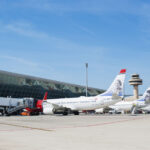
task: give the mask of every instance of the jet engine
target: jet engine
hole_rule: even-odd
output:
[[[43,113],[46,114],[54,114],[55,110],[55,109],[52,104],[45,102],[43,102]]]
[[[54,104],[49,103],[45,101],[43,101],[43,113],[48,115],[49,114],[50,115],[55,114],[59,114],[68,115],[68,114],[72,113],[71,109],[69,109],[65,107],[58,106]]]

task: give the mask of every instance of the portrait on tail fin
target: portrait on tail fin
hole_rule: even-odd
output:
[[[150,104],[150,89],[148,89],[145,94],[144,97],[145,102],[149,102]]]

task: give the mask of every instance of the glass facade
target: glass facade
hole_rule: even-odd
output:
[[[38,99],[43,99],[44,94],[47,90],[48,92],[48,98],[56,98],[73,97],[84,96],[85,94],[85,86],[81,86],[72,84],[65,83],[52,80],[44,79],[30,76],[13,73],[8,72],[4,71],[0,71],[0,97],[5,97],[10,96],[14,98],[30,97]],[[101,93],[104,92],[103,90],[92,88],[88,88],[88,96],[97,95]]]

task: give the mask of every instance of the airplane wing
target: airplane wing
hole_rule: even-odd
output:
[[[148,105],[146,106],[140,109],[145,112],[150,112],[150,105]]]
[[[116,101],[117,102],[122,100],[122,97],[118,96],[117,94],[113,94],[112,99]]]
[[[58,108],[60,108],[60,106],[56,104],[50,103],[52,106],[53,107],[57,109]],[[48,101],[48,103],[49,103],[49,102]]]

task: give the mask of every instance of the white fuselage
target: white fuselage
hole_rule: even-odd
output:
[[[106,106],[112,105],[116,103],[122,99],[112,99],[112,96],[94,96],[92,97],[85,97],[71,98],[55,99],[51,99],[47,100],[48,103],[55,104],[61,107],[71,108],[69,109],[73,110],[81,111],[84,110],[94,110],[100,108],[102,108]]]
[[[115,110],[116,111],[131,111],[132,107],[135,105],[139,107],[144,107],[145,106],[145,102],[144,101],[140,101],[134,100],[136,101],[122,101],[115,104],[111,106],[108,106],[111,108]]]

